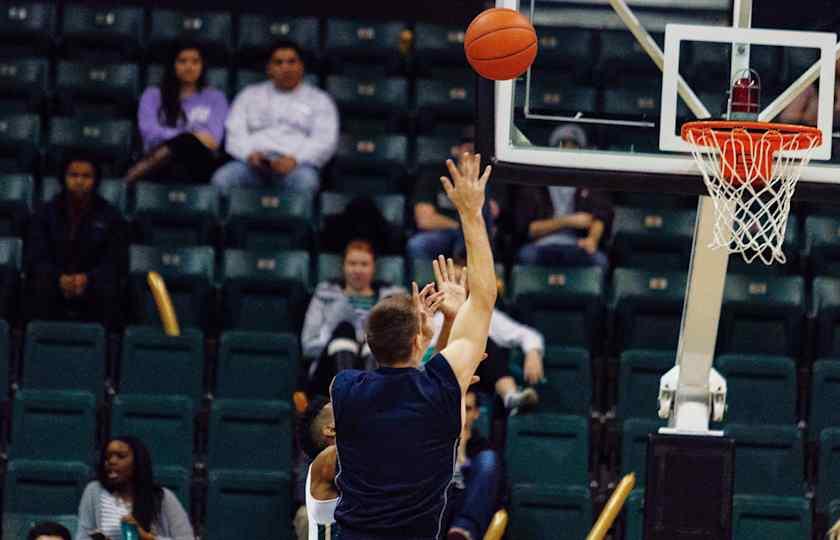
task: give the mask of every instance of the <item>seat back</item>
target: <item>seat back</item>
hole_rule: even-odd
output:
[[[376,259],[376,264],[375,279],[383,281],[396,286],[402,286],[405,282],[405,274],[404,261],[403,257],[397,256],[383,256]],[[342,263],[342,257],[339,255],[321,253],[318,257],[318,269],[317,276],[318,282],[343,278]]]
[[[696,212],[691,210],[646,209],[619,207],[615,211],[613,253],[618,266],[655,270],[661,272],[667,270],[682,270],[687,268]],[[629,106],[633,106],[632,98],[627,97],[631,102]],[[615,99],[621,98],[621,93]]]
[[[675,365],[676,351],[642,350],[637,349],[624,351],[619,359],[618,394],[616,417],[620,420],[635,418],[652,419],[656,418],[658,406],[657,402],[660,380],[663,375]]]
[[[592,521],[592,504],[588,488],[582,487],[539,486],[522,485],[513,487],[511,498],[512,507],[509,536],[516,539],[551,540],[559,538],[584,538],[589,531]]]
[[[589,441],[588,420],[580,417],[543,413],[510,417],[508,424],[506,454],[508,473],[511,484],[561,485],[588,485]]]
[[[727,403],[726,420],[731,423],[746,424],[794,424],[796,420],[797,394],[797,377],[795,361],[791,358],[778,356],[726,355],[719,357],[716,361],[718,368],[727,381]]]
[[[812,537],[812,514],[809,500],[802,498],[735,496],[733,504],[733,517],[732,538],[751,540],[756,540],[774,538],[797,538],[806,539]]]
[[[632,418],[622,423],[621,448],[621,475],[634,473],[636,477],[636,486],[642,488],[646,482],[647,476],[647,452],[649,435],[656,433],[658,429],[665,426],[665,422],[658,420],[653,420],[637,418]]]
[[[817,471],[818,475],[817,479],[816,508],[819,514],[826,513],[831,502],[840,499],[840,488],[836,480],[840,474],[840,428],[826,428],[819,434],[819,454]]]
[[[270,251],[308,248],[312,232],[312,202],[308,197],[301,194],[281,194],[277,190],[236,188],[231,190],[226,220],[226,241],[228,246],[255,251]]]
[[[116,396],[112,404],[111,425],[111,436],[131,435],[137,437],[144,442],[151,454],[153,464],[157,467],[178,467],[184,470],[192,470],[193,459],[194,415],[194,404],[187,396],[160,396],[123,394]]]
[[[27,389],[50,390],[78,390],[88,392],[98,400],[102,400],[104,387],[106,356],[105,351],[105,330],[100,324],[88,324],[34,321],[28,325],[24,349],[22,386]]]
[[[288,522],[288,517],[293,511],[291,497],[291,481],[286,473],[277,473],[242,471],[230,472],[222,471],[209,472],[207,512],[207,539],[212,540],[227,540],[231,538],[269,538],[281,540],[292,540],[292,532]]]
[[[215,400],[210,413],[208,456],[208,467],[212,470],[216,469],[255,470],[277,472],[290,470],[292,463],[292,409],[289,403],[283,401],[233,400]]]
[[[90,463],[93,457],[96,435],[96,403],[92,394],[86,392],[22,390],[15,395],[13,402],[13,416],[10,452],[11,459],[43,460],[63,460]]]
[[[725,427],[725,434],[735,439],[736,447],[735,490],[736,494],[788,496],[796,497],[803,495],[804,469],[805,465],[801,433],[796,426],[764,426],[758,427],[733,424]]]
[[[127,6],[123,7],[111,6],[101,7],[87,6],[74,3],[64,7],[62,21],[62,35],[63,45],[75,48],[82,48],[89,52],[103,53],[103,48],[110,52],[116,50],[116,55],[134,58],[139,54],[144,40],[145,30],[145,11],[140,7]]]
[[[812,374],[809,422],[808,429],[810,441],[816,441],[825,428],[834,427],[840,427],[840,410],[837,406],[840,401],[840,363],[835,359],[819,360],[814,364]]]
[[[813,292],[812,309],[816,314],[816,349],[815,353],[817,358],[836,356],[840,356],[840,279],[820,275],[813,280]]]
[[[215,397],[222,399],[250,399],[290,401],[296,386],[300,347],[296,335],[255,332],[236,332],[228,331],[222,335],[219,352]]]
[[[148,37],[149,45],[153,58],[163,61],[169,53],[169,49],[176,40],[187,39],[200,43],[207,56],[216,63],[225,63],[228,59],[233,43],[232,39],[233,35],[232,16],[226,12],[216,12],[203,10],[197,11],[181,11],[156,9],[151,12],[151,31]]]
[[[90,477],[91,471],[87,464],[79,462],[13,460],[8,464],[5,476],[4,503],[4,524],[3,538],[14,538],[19,529],[15,524],[15,520],[22,521],[21,517],[28,514],[51,515],[77,515],[78,506],[86,484]]]
[[[543,358],[545,381],[535,387],[539,394],[539,410],[543,412],[588,416],[592,405],[592,374],[590,353],[585,349],[578,347],[547,346]],[[523,381],[523,354],[517,349],[512,352],[509,364],[510,373],[519,381]]]
[[[274,14],[254,14],[244,13],[239,16],[238,53],[241,58],[260,67],[265,65],[272,43],[279,39],[290,39],[299,45],[306,53],[307,68],[315,67],[311,63],[319,56],[320,41],[319,22],[316,17],[290,17]]]
[[[189,245],[205,245],[211,243],[213,230],[218,216],[218,192],[213,186],[183,186],[154,184],[142,182],[137,185],[135,206],[133,214],[140,227],[143,242],[150,245],[174,246]]]

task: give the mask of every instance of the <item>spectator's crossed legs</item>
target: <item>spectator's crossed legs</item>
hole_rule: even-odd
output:
[[[310,165],[303,164],[298,166],[286,175],[281,175],[254,168],[243,162],[235,160],[229,162],[215,172],[212,179],[212,184],[226,197],[232,187],[257,187],[270,182],[288,191],[305,194],[313,198],[320,184],[320,177],[318,169]]]

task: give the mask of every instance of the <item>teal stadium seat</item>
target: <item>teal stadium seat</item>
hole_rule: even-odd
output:
[[[219,399],[247,399],[291,401],[296,386],[300,352],[300,346],[296,335],[258,332],[227,331],[221,337],[216,378],[216,388],[214,396]]]
[[[283,250],[308,249],[312,238],[312,203],[308,197],[300,194],[282,193],[272,189],[256,189],[236,188],[231,190],[225,222],[225,237],[227,246],[258,252]]]
[[[180,336],[168,336],[156,328],[134,326],[127,328],[123,337],[119,368],[118,390],[121,395],[136,394],[155,396],[182,396],[188,399],[196,406],[200,404],[203,396],[204,342],[202,333],[194,329],[182,329]]]
[[[661,93],[658,85],[650,85],[650,80],[643,78],[638,80],[626,79],[621,86],[607,87],[604,91],[603,112],[610,115],[638,117],[658,117],[661,107]]]
[[[561,538],[585,538],[591,526],[593,517],[592,503],[588,487],[541,486],[522,485],[513,487],[511,497],[511,512],[508,536],[517,539],[542,540],[557,540]]]
[[[16,320],[20,317],[19,306],[19,296],[21,285],[22,253],[22,241],[17,238],[8,238],[0,237],[0,320]]]
[[[210,60],[219,64],[224,63],[228,60],[233,44],[232,38],[233,34],[232,16],[226,12],[202,11],[191,12],[171,10],[156,9],[151,12],[151,30],[148,36],[148,43],[153,57],[157,60],[165,60],[169,54],[169,49],[176,40],[189,39],[199,43],[205,51]]]
[[[562,114],[597,111],[597,88],[583,84],[578,80],[546,76],[547,77],[536,77],[532,80],[528,104],[530,113]],[[525,103],[526,91],[524,85],[517,85],[516,105],[517,109],[524,107]]]
[[[208,86],[221,91],[228,95],[230,94],[231,80],[230,72],[227,68],[221,67],[208,66],[207,69],[206,81]],[[146,74],[146,86],[159,86],[163,76],[163,67],[161,64],[147,65]],[[262,78],[265,79],[264,73]]]
[[[7,321],[0,319],[0,403],[8,400],[10,387],[10,329]],[[2,413],[0,417],[6,418],[7,413]]]
[[[512,486],[523,484],[542,486],[589,486],[589,419],[576,416],[569,416],[546,413],[520,415],[509,418],[508,424],[505,461],[507,465],[508,479]]]
[[[717,82],[728,86],[731,79],[730,67],[727,59],[731,57],[731,45],[727,43],[702,43],[697,42],[688,44],[690,51],[687,56],[690,60],[685,67],[685,73],[693,88],[718,91],[720,87]],[[766,88],[775,86],[779,83],[783,65],[780,52],[794,49],[778,47],[754,47],[755,55],[751,50],[750,61],[750,66],[758,72],[767,75],[762,77],[762,86]],[[803,69],[796,77],[804,73]]]
[[[414,56],[417,70],[419,74],[434,76],[440,66],[466,68],[467,64],[463,55],[465,34],[465,27],[457,25],[440,25],[428,23],[417,22],[415,26],[414,39]]]
[[[393,225],[401,229],[405,227],[405,197],[401,195],[375,195],[374,200],[378,208],[386,220]],[[320,212],[322,223],[325,217],[342,213],[353,198],[353,195],[342,193],[326,192],[322,192],[320,196]]]
[[[191,472],[193,464],[194,416],[196,407],[190,398],[182,395],[164,395],[120,394],[114,398],[112,405],[110,431],[113,436],[132,435],[143,441],[150,451],[153,465],[157,468],[179,468]]]
[[[578,347],[547,346],[543,358],[544,371],[546,382],[534,386],[539,394],[539,411],[544,412],[575,415],[589,417],[593,393],[591,360],[589,350]],[[523,357],[521,351],[517,349],[511,355],[510,372],[520,384],[524,384],[522,363]]]
[[[820,276],[813,280],[812,312],[816,315],[816,329],[815,354],[817,358],[840,356],[840,278]]]
[[[634,489],[630,494],[625,505],[626,510],[624,521],[624,540],[643,540],[644,536],[644,502],[645,494],[643,489]]]
[[[4,480],[5,488],[3,492],[4,497],[3,538],[18,538],[18,534],[31,515],[48,516],[77,516],[78,506],[86,484],[91,476],[91,469],[86,463],[67,461],[47,461],[13,460],[8,464]]]
[[[658,432],[661,427],[666,427],[666,421],[655,419],[631,418],[623,422],[622,426],[620,454],[621,463],[620,472],[621,476],[632,473],[636,475],[636,488],[643,488],[647,479],[647,452],[649,436]]]
[[[266,332],[284,332],[297,333],[306,308],[310,261],[309,254],[304,251],[270,252],[259,253],[236,250],[227,250],[224,255],[223,298],[224,328]]]
[[[38,115],[32,114],[0,114],[0,164],[5,172],[29,172],[33,170],[39,157],[39,151],[41,140],[41,121]]]
[[[178,499],[188,514],[190,514],[192,503],[192,485],[191,470],[180,467],[161,467],[155,466],[153,472],[156,482],[163,487],[170,490]]]
[[[40,112],[48,95],[49,63],[48,58],[21,58],[0,59],[0,112],[13,114],[21,111]]]
[[[475,84],[471,78],[446,80],[430,79],[419,79],[416,84],[417,90],[417,108],[420,122],[426,127],[434,122],[441,120],[470,122],[475,108]],[[430,116],[428,120],[423,117]]]
[[[816,275],[825,275],[840,277],[840,218],[829,216],[810,216],[805,221],[806,248],[809,258],[809,265],[812,272]]]
[[[227,540],[231,538],[270,538],[278,540],[292,540],[293,533],[288,520],[293,511],[291,496],[291,482],[288,473],[247,471],[210,471],[209,475],[208,490],[206,536],[209,540]]]
[[[218,192],[214,186],[194,186],[163,184],[140,182],[136,187],[134,219],[139,228],[142,243],[149,245],[172,246],[208,245],[212,243],[213,234],[219,214],[219,205]]]
[[[454,136],[447,137],[433,136],[421,136],[416,139],[416,166],[420,174],[431,170],[436,171],[442,170],[445,160],[452,156],[453,150],[456,145],[460,144],[458,137]]]
[[[376,258],[376,264],[375,279],[386,282],[392,285],[403,286],[406,282],[405,265],[403,257],[397,256],[382,256]],[[340,255],[326,254],[320,254],[317,261],[318,265],[318,269],[317,276],[318,282],[329,280],[340,279],[342,276],[342,258]]]
[[[344,133],[340,137],[336,157],[336,164],[340,173],[352,171],[354,174],[363,172],[385,175],[396,178],[404,174],[408,158],[408,142],[407,137],[400,135],[356,135]]]
[[[92,463],[96,434],[96,404],[94,396],[87,392],[75,391],[58,391],[22,390],[17,392],[13,401],[13,419],[9,455],[11,459],[70,461],[85,463]]]
[[[289,401],[233,400],[215,400],[211,407],[209,423],[207,464],[211,471],[220,470],[278,472],[289,472],[292,466],[292,426],[293,412]]]
[[[104,399],[104,382],[106,370],[106,336],[104,328],[100,324],[33,321],[27,327],[23,357],[23,374],[21,385],[24,389],[61,391],[65,390],[89,392],[98,402]]]
[[[79,53],[81,48],[86,56],[93,54],[100,55],[104,52],[119,58],[138,58],[142,50],[145,33],[145,15],[142,7],[126,6],[87,6],[79,4],[66,4],[64,7],[61,27],[62,45]]]
[[[599,268],[554,268],[517,265],[512,270],[510,291],[516,314],[521,322],[535,328],[543,334],[547,344],[584,347],[594,352],[600,349],[601,332],[603,327],[603,271]]]
[[[819,453],[817,469],[817,478],[816,509],[818,514],[823,514],[827,512],[831,503],[840,499],[840,486],[837,481],[840,476],[840,428],[832,427],[823,430],[819,436]]]
[[[632,418],[651,419],[657,418],[658,408],[659,385],[661,377],[675,365],[676,352],[664,350],[649,350],[633,349],[622,352],[619,359],[618,392],[616,416],[620,421]]]
[[[3,56],[12,57],[28,54],[39,53],[44,54],[50,52],[56,32],[57,13],[58,7],[55,3],[25,1],[18,1],[4,2],[4,8],[0,14],[0,39]]]
[[[596,72],[611,77],[633,75],[655,74],[659,72],[656,65],[642,48],[634,37],[628,30],[609,30],[597,32],[601,43],[600,56],[597,61]],[[652,33],[652,38],[662,47],[664,43],[664,33]]]
[[[238,57],[254,67],[262,68],[266,63],[271,45],[275,41],[281,39],[288,39],[293,41],[301,47],[305,52],[306,67],[311,70],[317,66],[312,63],[318,58],[320,45],[319,22],[316,17],[290,17],[273,14],[254,14],[242,13],[239,18]]]
[[[129,248],[129,281],[133,318],[139,324],[156,326],[160,324],[159,313],[147,283],[147,274],[151,271],[158,271],[165,281],[181,328],[189,327],[205,328],[212,319],[211,307],[212,291],[214,280],[214,252],[212,248],[206,247],[161,248],[134,245]]]
[[[840,401],[840,362],[835,358],[821,359],[814,363],[812,373],[810,402],[810,412],[808,416],[808,426],[809,440],[813,442],[817,440],[824,429],[829,428],[840,428],[840,410],[837,406]]]
[[[726,421],[730,423],[743,424],[785,424],[792,425],[796,423],[797,392],[797,373],[794,359],[780,356],[724,355],[716,359],[717,368],[727,381],[727,400]]]
[[[805,280],[798,276],[749,276],[729,274],[726,281],[718,333],[717,348],[720,353],[765,354],[798,357],[802,351],[802,336],[805,314]]]
[[[357,75],[334,75],[327,78],[326,85],[326,90],[333,98],[338,106],[342,116],[353,115],[353,122],[363,121],[367,115],[390,115],[391,129],[399,127],[396,123],[400,116],[406,112],[409,104],[408,100],[409,90],[408,80],[401,77],[368,77]],[[380,130],[382,117],[378,117]],[[353,125],[346,126],[357,131]]]
[[[618,207],[615,213],[613,252],[616,266],[643,268],[659,271],[687,269],[690,253],[692,236],[694,232],[695,212],[691,210],[649,209]]]
[[[812,537],[812,514],[809,500],[804,498],[762,497],[736,495],[733,502],[732,529],[733,539],[742,540],[791,539],[807,539]]]
[[[590,71],[595,62],[596,40],[597,33],[591,29],[536,25],[539,53],[534,65],[535,76],[531,82],[550,71],[570,70],[577,79],[586,79],[591,75]]]
[[[801,497],[804,492],[804,472],[805,462],[801,434],[796,425],[782,426],[749,426],[732,424],[725,427],[725,435],[734,438],[736,443],[735,464],[735,493],[739,495],[769,495],[785,497]]]
[[[131,121],[125,120],[58,117],[51,118],[48,142],[48,165],[52,173],[57,172],[66,152],[72,150],[82,150],[88,152],[105,161],[102,172],[107,176],[116,176],[122,173],[126,167],[131,155],[134,128]]]
[[[748,264],[740,254],[734,254],[730,256],[727,268],[727,274],[775,275],[782,276],[788,274],[796,274],[800,268],[800,252],[802,248],[802,242],[799,231],[799,221],[796,215],[790,214],[782,246],[782,250],[786,257],[786,263],[769,265],[761,264],[758,260]]]
[[[348,63],[354,63],[378,66],[384,66],[386,72],[397,72],[402,66],[400,52],[401,35],[406,26],[401,22],[377,22],[361,20],[331,19],[327,21],[325,45],[325,56],[332,60],[331,68],[333,72],[349,71]]]
[[[0,235],[25,237],[26,231],[25,226],[33,206],[33,196],[34,182],[30,174],[7,174],[0,176]]]
[[[686,287],[686,274],[681,272],[636,270],[625,268],[617,268],[614,272],[610,304],[613,315],[612,343],[615,353],[630,349],[653,349],[671,351],[676,350],[678,340]]]

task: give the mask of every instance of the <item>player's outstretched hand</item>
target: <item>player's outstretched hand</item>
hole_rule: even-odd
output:
[[[440,254],[437,259],[432,262],[438,292],[444,293],[444,299],[440,306],[441,313],[448,319],[453,319],[461,307],[466,301],[467,297],[466,282],[466,268],[462,268],[459,279],[456,275],[457,272],[452,258],[446,259]]]
[[[481,160],[480,154],[465,153],[460,158],[457,166],[450,158],[445,162],[450,173],[450,177],[442,176],[440,180],[447,195],[461,215],[480,215],[485,201],[485,189],[493,167],[488,165],[482,174],[480,170]]]
[[[420,326],[424,337],[431,339],[434,334],[434,329],[432,325],[432,319],[434,315],[439,309],[445,298],[444,292],[435,292],[435,284],[428,284],[420,291],[416,282],[412,282],[412,296],[415,307],[420,317]]]

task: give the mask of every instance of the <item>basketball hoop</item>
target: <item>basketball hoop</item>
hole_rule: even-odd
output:
[[[808,164],[813,149],[822,143],[822,133],[816,127],[748,121],[695,121],[684,124],[681,130],[681,137],[692,145],[692,152],[714,204],[716,212],[714,239],[710,247],[728,249],[730,253],[740,253],[748,263],[758,258],[767,265],[787,262],[782,249],[792,197],[804,166]]]

